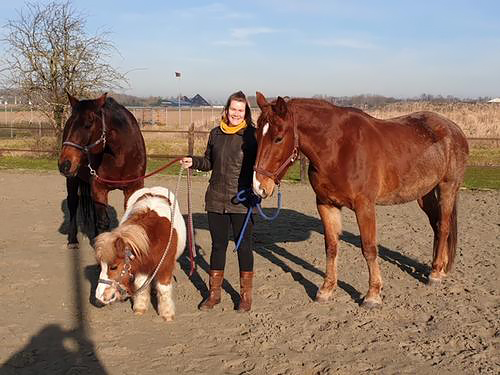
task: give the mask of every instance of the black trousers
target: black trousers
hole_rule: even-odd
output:
[[[210,266],[211,270],[224,270],[226,259],[226,252],[229,240],[229,229],[232,229],[235,246],[245,221],[246,214],[240,213],[226,213],[222,214],[213,212],[208,212],[208,223],[212,241],[212,249],[210,259]],[[252,219],[250,219],[238,252],[238,259],[240,271],[246,272],[253,271],[253,226]]]

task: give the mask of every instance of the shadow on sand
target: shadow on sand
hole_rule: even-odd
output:
[[[85,303],[83,295],[81,277],[82,269],[81,264],[80,251],[68,251],[72,268],[70,273],[73,278],[70,283],[73,287],[73,300],[74,310],[72,314],[75,318],[75,328],[67,330],[63,328],[58,324],[49,324],[33,335],[30,342],[23,348],[11,356],[0,368],[0,374],[94,374],[99,375],[108,373],[97,357],[94,344],[88,336],[88,329],[85,317]]]
[[[254,229],[255,253],[279,267],[286,273],[290,273],[295,281],[302,286],[311,300],[315,298],[318,286],[306,278],[300,271],[305,270],[324,277],[324,272],[302,258],[289,252],[281,243],[306,241],[314,231],[323,235],[323,227],[320,219],[289,209],[282,209],[278,217],[272,222],[265,221],[256,214],[254,216],[255,224]],[[422,283],[427,283],[428,266],[398,252],[379,245],[379,257],[383,260],[395,265],[403,271]],[[209,289],[199,274],[199,267],[208,275],[209,269],[209,264],[205,258],[205,254],[200,254],[200,248],[196,245],[196,262],[197,268],[189,279],[198,290],[202,298],[207,298]],[[351,296],[354,301],[358,304],[362,302],[362,294],[351,285],[338,279],[338,286]],[[203,213],[194,213],[193,218],[194,229],[208,230],[207,214]],[[360,236],[343,230],[340,247],[344,241],[361,249],[361,241]],[[189,254],[187,248],[178,261],[182,270],[189,276],[190,267]],[[225,279],[223,286],[224,290],[230,295],[235,305],[239,299],[238,291]],[[319,248],[310,250],[324,253],[324,247]],[[263,209],[269,216],[273,210]],[[233,244],[229,242],[228,253],[232,248]],[[296,266],[289,266],[290,262]]]

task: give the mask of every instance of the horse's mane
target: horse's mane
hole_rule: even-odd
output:
[[[148,254],[150,245],[148,236],[145,230],[142,226],[135,224],[124,224],[115,229],[111,232],[107,232],[103,233],[97,237],[95,242],[96,256],[99,261],[110,262],[116,257],[116,249],[114,245],[117,239],[121,238],[125,245],[129,246],[134,256],[141,258]]]
[[[104,109],[110,113],[113,120],[114,127],[121,127],[123,126],[130,127],[130,119],[128,115],[128,112],[124,106],[120,104],[115,100],[111,97],[107,97],[105,102]]]
[[[306,106],[311,109],[328,109],[332,110],[337,109],[343,111],[352,112],[368,117],[372,117],[372,116],[360,109],[355,107],[350,107],[338,106],[334,104],[323,99],[305,98],[295,98],[288,101],[288,104],[294,106],[294,105],[298,107],[302,106]]]

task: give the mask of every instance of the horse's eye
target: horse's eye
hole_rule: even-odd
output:
[[[278,144],[282,142],[283,138],[281,137],[277,137],[274,139],[274,143]]]
[[[110,270],[115,270],[119,267],[116,265],[112,265],[111,267],[110,265]]]

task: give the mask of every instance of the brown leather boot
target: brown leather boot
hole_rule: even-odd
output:
[[[240,301],[239,306],[237,312],[246,312],[250,311],[252,303],[252,292],[254,271],[248,271],[246,272],[240,272]]]
[[[200,304],[199,309],[203,311],[207,311],[213,309],[214,306],[220,303],[221,299],[221,287],[223,282],[224,276],[224,271],[216,270],[211,270],[209,274],[209,297],[204,301]]]

